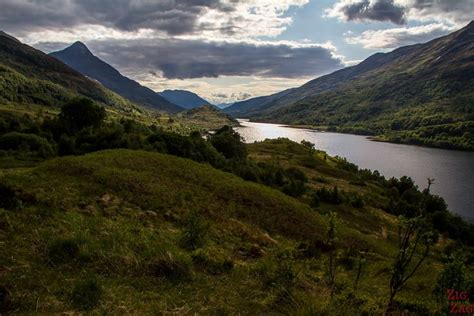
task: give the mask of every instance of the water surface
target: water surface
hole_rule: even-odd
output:
[[[474,152],[456,151],[371,141],[364,136],[335,133],[326,133],[303,129],[292,128],[277,124],[255,123],[244,120],[239,120],[242,126],[235,129],[244,137],[246,142],[262,141],[267,138],[285,137],[297,142],[304,140],[314,143],[317,149],[323,150],[333,156],[337,155],[346,158],[360,167],[378,171],[386,177],[400,177],[404,175],[410,176],[421,189],[427,185],[427,177],[434,178],[435,182],[432,187],[432,192],[443,197],[447,203],[450,210],[472,221],[474,220]]]

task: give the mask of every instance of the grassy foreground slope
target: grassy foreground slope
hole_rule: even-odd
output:
[[[127,150],[109,150],[76,157],[55,158],[30,169],[8,169],[3,171],[0,182],[15,191],[16,208],[0,209],[0,290],[6,292],[8,311],[20,313],[58,313],[92,309],[97,313],[126,314],[200,313],[207,314],[260,314],[264,313],[349,315],[364,312],[372,314],[382,313],[387,299],[391,260],[395,253],[395,218],[372,207],[360,210],[338,206],[341,219],[337,226],[338,246],[341,250],[337,296],[330,302],[330,290],[325,281],[327,259],[323,248],[310,251],[304,245],[323,243],[326,233],[325,203],[316,211],[305,203],[305,195],[299,201],[278,191],[189,160],[156,153]],[[432,291],[441,265],[437,258],[446,243],[445,239],[436,246],[434,254],[398,298],[413,310],[432,311],[436,309]],[[320,155],[314,157],[319,167],[311,167],[313,177],[333,174],[326,181],[337,181],[349,191],[351,173],[342,171]],[[358,290],[352,290],[356,273],[354,251],[364,248],[369,262],[364,267]],[[281,148],[282,144],[275,141],[252,146],[250,152],[256,161]],[[285,164],[294,163],[293,158],[304,157],[302,145],[293,144],[281,161]],[[360,220],[351,219],[352,214],[358,214]]]

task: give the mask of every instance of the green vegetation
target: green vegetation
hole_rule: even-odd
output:
[[[196,130],[216,130],[226,125],[229,126],[237,126],[239,125],[238,121],[213,106],[209,105],[204,105],[199,107],[182,112],[175,117],[184,124],[184,125]]]
[[[2,116],[0,139],[15,132],[25,145],[3,149],[0,174],[0,311],[19,314],[79,312],[122,314],[205,313],[214,314],[320,314],[329,315],[382,314],[390,300],[390,286],[400,249],[398,239],[399,214],[415,222],[421,209],[429,229],[441,234],[412,276],[399,288],[391,306],[402,313],[434,312],[439,309],[439,288],[453,283],[445,259],[461,252],[467,256],[460,262],[464,287],[473,286],[473,226],[448,212],[443,200],[417,188],[409,177],[386,180],[376,172],[360,169],[346,160],[318,151],[309,141],[298,144],[286,139],[277,139],[246,145],[230,127],[221,128],[206,141],[197,131],[186,137],[151,124],[115,117],[103,111],[99,105],[84,99],[75,99],[64,106],[57,116],[38,117],[10,114]],[[39,154],[37,143],[52,149],[48,155]],[[415,250],[413,259],[425,253]],[[415,244],[417,234],[408,238]],[[75,120],[78,110],[83,116]]]
[[[451,149],[474,150],[474,69],[473,56],[474,24],[470,24],[464,28],[449,35],[423,44],[402,47],[388,53],[378,53],[371,56],[356,66],[346,68],[313,80],[298,88],[267,97],[252,99],[257,103],[247,108],[245,104],[251,104],[252,100],[243,101],[242,110],[236,105],[226,110],[254,120],[304,126],[331,131],[376,136],[378,140]]]
[[[101,298],[102,293],[102,289],[98,284],[95,278],[89,278],[80,281],[74,286],[71,297],[72,305],[76,308],[80,310],[88,310],[98,305]]]

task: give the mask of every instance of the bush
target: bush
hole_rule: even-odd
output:
[[[59,140],[58,147],[58,155],[60,156],[73,155],[75,152],[75,145],[74,138],[70,137],[65,134],[62,134]]]
[[[207,251],[201,250],[197,250],[191,255],[193,263],[203,270],[210,274],[217,275],[230,271],[234,267],[233,261],[229,259],[225,259],[218,256],[211,256]]]
[[[72,292],[71,299],[73,305],[76,309],[83,310],[89,310],[97,306],[102,296],[102,290],[95,277],[90,277],[76,283]]]
[[[337,186],[335,186],[332,191],[330,191],[324,187],[320,189],[316,192],[321,202],[329,203],[334,204],[340,204],[344,202],[343,196],[339,191]]]
[[[12,132],[0,136],[0,149],[5,150],[25,151],[44,158],[50,157],[54,155],[54,151],[52,147],[46,139],[42,137],[33,134],[29,134],[16,132]]]
[[[242,137],[229,126],[224,126],[213,135],[210,140],[212,145],[221,153],[228,159],[233,159],[241,161],[246,160],[247,156],[247,152],[246,145],[242,141]]]
[[[297,168],[292,167],[285,170],[285,175],[288,179],[305,183],[307,182],[307,178],[303,171]]]
[[[468,291],[468,280],[467,280],[463,260],[453,255],[452,256],[444,258],[444,268],[438,276],[437,283],[433,291],[433,293],[435,296],[438,304],[445,312],[449,312],[449,302],[446,297],[448,289],[454,289],[457,291]]]
[[[76,240],[70,239],[59,239],[52,242],[48,247],[48,260],[55,264],[61,264],[73,261],[79,257],[80,253],[80,249],[79,245]]]
[[[152,259],[149,268],[151,274],[156,277],[160,277],[165,278],[172,281],[178,281],[190,278],[191,274],[191,262],[187,257],[183,256],[174,255],[170,252],[165,252]]]
[[[71,101],[63,106],[59,115],[59,121],[60,125],[64,127],[67,131],[72,132],[76,132],[81,130],[87,127],[91,127],[95,128],[100,126],[104,121],[106,117],[106,113],[104,108],[97,105],[91,100],[86,98],[78,98]]]
[[[360,209],[364,207],[364,201],[361,196],[357,194],[356,196],[351,199],[351,205],[352,207]]]
[[[12,210],[16,209],[21,206],[21,202],[19,198],[18,199],[17,194],[14,189],[13,189],[7,185],[2,183],[0,183],[0,208],[6,209],[8,210]]]
[[[185,249],[194,250],[201,247],[205,244],[206,239],[209,229],[209,224],[203,219],[199,216],[197,212],[192,212],[185,218],[181,236],[181,244]]]
[[[200,162],[207,162],[214,166],[220,166],[223,162],[224,158],[211,144],[199,137],[189,137],[167,132],[158,132],[147,137],[146,141],[156,151],[190,159]]]
[[[290,180],[290,182],[283,186],[282,191],[284,193],[290,196],[294,197],[298,197],[304,194],[306,190],[306,186],[305,186],[304,182],[297,180]]]

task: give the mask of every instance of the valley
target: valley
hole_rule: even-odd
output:
[[[236,103],[225,109],[226,113],[242,118],[248,118],[254,121],[292,125],[301,125],[313,128],[346,133],[377,136],[381,139],[392,142],[471,151],[474,149],[473,95],[474,77],[474,21],[460,30],[423,44],[401,47],[391,52],[374,54],[357,65],[346,68],[310,81],[302,86],[265,97],[260,97]]]
[[[360,63],[319,77],[301,86],[244,101],[251,93],[228,93],[224,85],[205,96],[171,85],[183,85],[184,72],[191,71],[190,85],[204,90],[220,77],[210,70],[218,56],[193,37],[205,66],[206,82],[194,83],[203,67],[198,58],[195,65],[169,63],[168,56],[153,62],[167,71],[166,88],[160,93],[126,76],[97,56],[81,41],[48,55],[0,31],[0,315],[56,314],[197,315],[445,315],[450,310],[449,290],[463,292],[462,305],[472,301],[474,292],[473,153],[473,22],[459,30],[428,42],[373,55]],[[295,44],[287,51],[283,42],[265,47],[265,56],[281,48],[272,66],[281,71],[278,61],[291,58],[291,50],[301,49],[320,54],[331,66],[343,67],[327,45]],[[228,84],[251,87],[230,76],[226,67],[242,56],[235,54],[220,68]],[[128,30],[121,47],[127,56],[128,42],[138,45],[140,41],[128,38],[153,33]],[[187,39],[169,31],[174,37],[158,39],[172,47]],[[262,76],[273,70],[262,67],[266,60],[262,56],[254,66]],[[251,44],[242,54],[257,54],[262,45]],[[145,49],[134,59],[148,62]],[[370,135],[380,141],[343,133]],[[181,58],[185,51],[178,49],[172,57]],[[149,69],[141,78],[158,75]],[[216,50],[225,52],[227,43],[221,43]],[[228,14],[233,9],[214,5]]]

